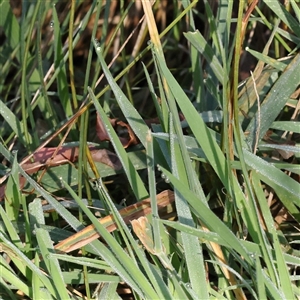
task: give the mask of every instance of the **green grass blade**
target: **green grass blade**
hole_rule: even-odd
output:
[[[246,47],[246,51],[248,51],[252,55],[257,58],[260,62],[264,62],[264,63],[269,65],[273,67],[278,70],[282,71],[286,68],[287,64],[288,63],[282,62],[281,62],[264,54],[254,50],[247,48]]]
[[[262,269],[263,279],[265,285],[267,289],[267,293],[271,299],[281,299],[290,300],[286,298],[285,297],[281,290],[280,290],[276,287],[275,283],[271,281],[266,271],[267,270]]]
[[[11,221],[17,221],[21,202],[20,184],[19,173],[18,175],[18,170],[17,155],[16,157],[15,155],[14,160],[12,167],[11,173],[8,179],[5,191],[5,210],[7,214]]]
[[[290,131],[296,133],[300,133],[300,122],[298,121],[274,121],[271,125],[270,127],[274,129],[282,130],[286,131]]]
[[[36,130],[33,133],[33,140],[29,133],[29,128],[27,124],[27,115],[29,118],[28,122],[32,128],[36,128],[32,110],[31,107],[31,103],[30,88],[28,84],[27,74],[31,71],[29,67],[30,67],[30,57],[31,59],[30,51],[30,47],[31,39],[27,37],[32,35],[33,29],[36,19],[38,15],[39,9],[41,2],[37,2],[34,8],[33,14],[30,19],[29,18],[30,22],[27,27],[26,24],[28,16],[25,15],[26,9],[26,4],[22,3],[21,31],[21,81],[21,110],[23,122],[24,130],[24,136],[26,143],[26,148],[32,151],[34,144],[37,148],[38,142],[38,138]],[[41,81],[37,73],[37,75],[37,82]],[[35,68],[33,72],[38,72]],[[24,31],[28,28],[28,32]]]
[[[258,255],[256,255],[256,260],[255,258],[256,264],[256,276],[257,280],[256,282],[259,299],[267,299],[266,291],[266,287],[264,283],[263,277],[262,268]]]
[[[241,190],[239,183],[237,181],[236,177],[232,176],[232,182],[228,179],[231,172],[230,167],[227,163],[224,155],[214,137],[208,129],[190,101],[187,97],[178,83],[162,61],[160,61],[160,67],[165,77],[169,87],[188,123],[197,141],[201,147],[208,161],[218,175],[225,187],[227,191],[234,200],[252,237],[258,242],[264,241],[263,245],[265,246],[265,252],[268,253],[267,249],[265,244],[266,240],[262,238],[261,229],[258,230],[259,226],[255,205],[253,205],[251,210],[249,210],[249,204]],[[270,266],[272,264],[268,255],[265,256]]]
[[[283,108],[290,96],[297,88],[300,82],[299,67],[300,69],[300,54],[298,54],[290,63],[282,74],[273,86],[271,90],[264,100],[261,106],[260,110],[251,121],[249,125],[246,130],[249,134],[246,142],[250,145],[251,149],[254,147],[256,139],[261,140],[269,129],[271,125],[275,120],[278,115]],[[260,125],[258,128],[258,123]]]
[[[23,249],[23,245],[17,232],[10,219],[4,210],[2,206],[0,206],[0,215],[4,226],[3,231],[1,228],[1,233],[9,236],[11,241],[14,241],[14,246],[18,248],[19,249]],[[11,250],[12,255],[11,259],[17,267],[19,271],[23,274],[26,274],[27,269],[25,265],[15,256],[13,250]],[[8,248],[11,249],[11,247]],[[5,232],[4,230],[5,227]]]
[[[32,282],[33,290],[33,294],[32,299],[37,299],[50,300],[54,300],[55,298],[55,297],[51,295],[47,289],[46,290],[40,281],[40,280],[38,275],[34,273],[33,275]],[[39,258],[37,254],[36,258],[35,263],[38,267],[39,264],[38,263]]]
[[[281,19],[283,23],[287,25],[291,30],[293,32],[299,37],[300,37],[300,33],[299,22],[296,20],[294,18],[290,12],[288,12],[284,6],[284,5],[277,1],[266,1],[265,4],[275,13],[277,17]]]
[[[228,176],[229,171],[227,165],[225,157],[218,144],[216,138],[208,128],[191,102],[171,73],[162,61],[160,61],[160,67],[166,79],[175,99],[186,119],[194,135],[196,140],[201,147],[207,159],[226,188],[227,190],[231,190],[230,184],[228,180]],[[243,199],[244,197],[239,187],[237,182],[235,180],[234,184],[235,192],[239,199]]]
[[[12,292],[10,287],[5,280],[1,277],[0,278],[0,284],[2,296],[4,300],[4,296],[8,295],[9,299],[14,300],[18,300],[17,296],[15,296],[13,292]],[[1,262],[0,264],[1,266]]]
[[[143,253],[140,248],[135,239],[132,235],[124,221],[110,198],[110,197],[101,181],[100,180],[99,185],[100,191],[107,204],[111,211],[118,228],[121,232],[123,237],[127,244],[127,248],[130,252],[132,259],[138,267],[136,259],[142,267],[144,271],[148,278],[148,281],[151,283],[159,298],[170,298],[171,294],[167,288],[162,277],[155,276],[153,269]],[[164,262],[168,262],[165,264],[170,267],[170,263],[163,250],[161,249],[155,253],[162,262],[165,267]],[[150,224],[150,228],[145,229],[148,235],[148,229],[152,229]],[[153,237],[153,233],[151,231],[151,238]],[[134,256],[133,258],[134,252],[137,257],[137,259]],[[173,269],[171,265],[170,269]],[[156,202],[156,198],[154,201]]]
[[[64,219],[74,230],[78,231],[82,229],[83,225],[63,206],[53,197],[44,189],[36,182],[25,172],[21,169],[21,173],[26,179],[32,187],[46,199],[51,205],[56,212],[61,215]]]
[[[197,238],[185,233],[182,233],[182,239],[186,264],[191,284],[191,287],[197,296],[197,298],[204,299],[208,297],[208,293],[206,283],[206,276],[203,258],[202,248]],[[188,178],[186,173],[187,171],[184,166],[184,153],[181,152],[182,148],[174,138],[173,127],[172,121],[173,121],[172,115],[170,115],[170,145],[171,151],[172,173],[174,175],[188,186]],[[193,227],[195,226],[189,206],[185,198],[177,192],[175,185],[175,201],[179,222]],[[191,190],[194,190],[192,183],[190,181]],[[192,177],[194,174],[188,174]]]
[[[35,266],[31,260],[27,258],[21,250],[12,243],[0,232],[0,239],[8,250],[11,255],[12,259],[14,257],[20,261],[24,266],[28,267],[31,271],[37,273],[40,278],[40,279],[44,285],[52,294],[53,295],[55,295],[52,284],[51,283],[47,276],[45,276],[40,269]]]
[[[200,242],[206,243],[207,242],[213,242],[221,245],[226,247],[230,247],[232,245],[229,243],[221,237],[218,233],[214,232],[205,231],[194,227],[177,222],[165,220],[161,220],[162,223],[179,231],[182,231],[187,233],[191,235],[197,236],[200,240]]]
[[[25,295],[29,296],[30,298],[32,295],[32,289],[21,280],[18,275],[15,274],[4,267],[0,265],[1,271],[1,272],[0,276],[7,282],[8,282],[14,286],[14,288],[18,289],[25,293]]]
[[[253,263],[247,251],[242,244],[233,234],[229,229],[209,208],[192,192],[180,181],[175,177],[171,173],[165,169],[161,167],[162,171],[165,175],[176,188],[181,195],[186,199],[193,208],[193,210],[202,221],[206,225],[208,229],[219,234],[221,238],[225,240],[224,243],[228,243],[242,256],[250,263]]]
[[[154,248],[156,252],[161,252],[162,250],[162,246],[159,227],[159,222],[158,217],[159,219],[158,210],[156,196],[156,189],[155,170],[155,166],[154,162],[155,160],[153,148],[153,139],[151,133],[149,129],[146,139],[146,143],[147,163],[148,178],[149,184],[149,189],[151,202],[152,216],[153,235],[154,237]]]
[[[155,105],[157,115],[161,123],[163,123],[163,117],[162,110],[159,103],[158,98],[155,92],[155,90],[148,71],[145,65],[143,63],[143,69],[145,74],[148,85],[149,90],[152,98],[153,99],[154,107]]]
[[[101,292],[97,295],[97,299],[109,300],[114,299],[119,300],[123,299],[116,293],[117,285],[119,284],[111,282],[113,283],[104,283],[104,286],[101,288]]]
[[[57,259],[61,261],[69,262],[75,264],[88,266],[88,267],[100,270],[104,270],[108,272],[112,272],[113,271],[112,269],[107,262],[100,260],[94,259],[96,258],[81,257],[79,261],[78,259],[79,258],[74,256],[62,254],[58,254],[54,253],[56,254],[51,254],[51,257],[55,257]]]
[[[24,134],[25,131],[24,130],[23,122],[20,122],[18,118],[0,99],[0,108],[1,106],[0,113],[1,115],[11,128],[18,138],[20,142],[24,145],[25,145]],[[31,135],[30,138],[31,140]]]
[[[159,297],[158,296],[153,289],[153,288],[143,274],[131,260],[130,256],[127,254],[121,246],[110,234],[103,225],[101,225],[91,212],[80,200],[69,186],[64,182],[64,184],[67,189],[74,198],[82,210],[85,214],[92,222],[96,229],[110,247],[109,251],[113,252],[112,253],[119,262],[119,266],[114,266],[120,276],[136,290],[136,292],[145,297],[154,299]],[[122,266],[122,269],[117,267]]]
[[[54,251],[52,242],[47,231],[41,228],[36,228],[36,234],[38,245],[42,255],[45,264],[54,287],[57,300],[58,299],[70,299],[70,298],[66,289],[61,270],[59,264],[58,260],[54,257],[50,256]]]
[[[99,2],[96,8],[95,19],[92,33],[92,37],[90,42],[89,51],[87,62],[86,72],[85,77],[83,89],[84,89],[84,95],[87,94],[87,87],[89,86],[91,69],[92,64],[93,48],[94,50],[93,42],[97,33],[99,20],[100,19],[100,15],[102,8],[101,2]],[[103,40],[106,35],[105,33],[106,29],[105,24],[103,24],[102,27],[102,36]],[[96,81],[96,77],[94,77],[92,86],[90,87],[94,88],[95,84],[93,83]],[[104,18],[105,22],[109,19],[108,18]]]
[[[254,299],[258,300],[258,298],[255,292],[248,282],[242,277],[239,273],[229,266],[219,262],[215,261],[208,260],[208,262],[219,265],[228,269],[231,273],[235,274],[236,277],[240,280],[241,284],[242,285],[243,285],[248,289],[251,294],[251,295]]]
[[[101,51],[101,49],[94,40],[94,46],[100,62],[104,73],[120,107],[126,119],[137,136],[141,142],[145,147],[146,143],[146,136],[148,131],[148,127],[142,118],[137,111],[130,102],[120,88],[116,83],[113,78],[104,60]]]
[[[191,62],[193,81],[193,88],[197,104],[198,103],[200,103],[201,111],[204,110],[205,106],[206,106],[204,94],[204,86],[202,78],[203,78],[203,70],[202,70],[200,54],[194,47],[189,47]],[[188,14],[189,30],[196,30],[196,27],[193,12],[189,10]],[[190,0],[186,1],[183,1],[182,4],[185,9],[190,3]]]
[[[211,47],[200,32],[197,30],[193,32],[184,33],[184,35],[191,44],[204,56],[207,61],[207,62],[212,69],[215,75],[221,84],[224,80],[224,76],[227,77],[227,76],[224,72],[223,68],[215,54],[214,50]]]
[[[66,71],[66,66],[62,63],[64,59],[64,52],[62,45],[61,38],[61,31],[60,24],[55,5],[53,5],[52,13],[53,17],[53,30],[54,42],[53,46],[54,50],[54,69],[57,70],[57,75],[56,79],[57,85],[57,89],[59,96],[60,102],[62,106],[67,117],[72,115],[72,111],[71,102],[69,99],[68,83]]]
[[[294,296],[287,266],[282,252],[282,248],[279,242],[279,237],[274,225],[273,224],[274,222],[270,211],[266,201],[264,193],[260,187],[260,183],[258,178],[257,173],[252,173],[252,177],[254,189],[256,189],[256,193],[260,206],[262,214],[265,220],[265,222],[272,237],[272,241],[275,252],[275,259],[277,263],[277,268],[280,281],[280,286],[287,299],[292,299]]]
[[[5,36],[9,39],[8,42],[11,47],[11,49],[17,49],[20,43],[19,36],[20,38],[20,27],[16,17],[13,13],[9,1],[1,1],[0,6],[1,16],[0,21],[0,25],[3,29],[5,33]],[[16,54],[19,62],[20,60],[20,54],[18,51]]]
[[[285,206],[290,212],[295,215],[295,216],[299,214],[299,210],[296,205],[299,205],[299,190],[300,186],[299,183],[271,164],[267,162],[261,158],[244,149],[243,151],[246,164],[258,173],[262,181],[263,181],[273,188],[276,192],[281,194],[278,195]]]
[[[143,182],[134,167],[122,145],[119,139],[103,109],[97,100],[94,94],[90,88],[88,88],[89,93],[92,100],[99,114],[102,121],[105,125],[107,132],[111,139],[111,141],[115,149],[116,153],[120,160],[122,164],[125,173],[128,179],[134,193],[138,201],[148,197],[148,193],[145,187]],[[146,134],[144,138],[145,140]]]

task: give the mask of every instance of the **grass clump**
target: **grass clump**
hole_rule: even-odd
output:
[[[1,152],[0,294],[3,299],[293,299],[299,298],[299,151],[299,71],[300,59],[299,2],[255,1],[230,1],[214,2],[210,1],[154,2],[146,1],[22,2],[14,1],[1,3],[1,74],[0,80]]]

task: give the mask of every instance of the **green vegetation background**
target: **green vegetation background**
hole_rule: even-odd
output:
[[[149,1],[0,1],[0,132],[1,174],[0,225],[0,299],[290,299],[299,299],[299,254],[300,186],[299,151],[300,15],[299,0],[281,1],[156,1],[151,8]],[[51,160],[33,160],[34,155],[53,147],[58,150],[63,145],[77,150],[76,160],[68,158],[51,165]],[[113,164],[95,156],[91,146],[107,150],[117,161]],[[148,198],[150,210],[134,217],[138,206],[130,206]],[[129,205],[128,215],[137,220],[126,222],[120,210]],[[34,162],[43,165],[31,172]],[[98,219],[111,213],[112,220]],[[108,229],[113,223],[117,227],[109,234]],[[158,206],[164,199],[166,208]],[[91,223],[94,231],[87,231]]]

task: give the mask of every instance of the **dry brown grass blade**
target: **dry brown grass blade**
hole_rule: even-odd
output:
[[[100,236],[96,229],[95,229],[94,225],[90,225],[66,239],[58,243],[54,248],[58,251],[67,253],[78,249],[86,245],[99,238]],[[129,206],[119,211],[126,224],[133,220],[151,213],[150,198]],[[171,190],[166,190],[157,195],[157,204],[159,212],[164,208],[170,204],[174,203],[174,194]],[[105,216],[107,217],[99,219],[99,223],[106,227],[107,231],[111,232],[117,229],[117,226],[112,215]]]
[[[151,1],[146,0],[142,0],[142,3],[146,18],[148,26],[148,28],[151,40],[154,46],[161,57],[162,59],[164,58],[163,51],[161,44],[160,38],[158,32],[155,19],[153,13],[152,9],[152,5]]]

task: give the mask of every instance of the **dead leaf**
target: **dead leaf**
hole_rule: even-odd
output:
[[[111,124],[117,133],[120,140],[124,148],[126,148],[130,146],[130,145],[134,145],[138,143],[136,136],[130,126],[124,122],[117,119],[109,119]],[[97,115],[96,128],[96,132],[98,137],[100,141],[110,141],[110,138],[100,117],[98,113]]]
[[[133,229],[133,230],[141,242],[147,250],[149,252],[155,255],[156,253],[154,247],[154,243],[151,225],[148,220],[144,215],[136,220],[132,220],[131,222]]]

